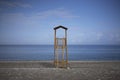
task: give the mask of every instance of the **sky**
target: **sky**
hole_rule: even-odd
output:
[[[54,44],[54,32],[53,28],[60,25],[64,26],[68,28],[67,32],[68,36],[68,44],[92,45],[120,45],[120,0],[0,0],[0,45],[12,44],[33,44],[37,45],[42,44]],[[59,37],[63,36],[63,31],[59,31],[58,30],[57,35]]]

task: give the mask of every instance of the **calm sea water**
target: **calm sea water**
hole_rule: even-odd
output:
[[[54,58],[54,46],[52,45],[1,45],[0,48],[0,60],[10,60],[14,61],[19,60],[53,60]],[[120,61],[120,45],[69,45],[68,48],[68,52],[69,60],[92,60],[96,61],[97,59],[97,61],[102,60],[116,60]]]

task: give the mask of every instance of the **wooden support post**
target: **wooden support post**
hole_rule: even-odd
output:
[[[66,52],[66,67],[68,67],[68,58],[67,45],[67,30],[65,30],[65,46],[66,50],[65,48]]]

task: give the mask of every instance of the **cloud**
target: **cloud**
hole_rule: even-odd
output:
[[[103,44],[101,43],[106,44],[110,44],[117,41],[113,40],[110,40],[110,35],[109,37],[110,34],[105,33],[101,31],[102,32],[90,32],[92,31],[88,32],[82,32],[81,30],[77,30],[73,33],[72,31],[72,34],[76,34],[77,35],[73,35],[69,36],[69,39],[72,41],[69,43],[73,43],[84,44]],[[116,40],[118,40],[117,37]],[[115,35],[114,36],[115,38]]]
[[[101,33],[97,33],[96,36],[96,40],[101,40],[101,37],[102,39],[104,35],[101,31]]]
[[[27,8],[31,8],[32,6],[31,5],[26,3],[16,2],[4,1],[0,1],[0,5],[2,5],[6,7],[18,7]]]
[[[65,18],[76,18],[80,17],[73,14],[69,11],[62,8],[58,8],[58,9],[49,10],[37,13],[37,16],[44,17],[44,18],[51,17]]]
[[[0,22],[1,20],[0,24],[1,23],[0,25],[10,25],[8,26],[13,25],[15,26],[16,23],[16,27],[18,25],[26,25],[30,26],[42,24],[46,23],[45,24],[50,22],[50,24],[57,24],[61,22],[59,22],[60,20],[69,21],[69,19],[72,19],[80,17],[73,14],[67,10],[63,9],[55,9],[53,10],[49,10],[45,11],[37,12],[33,14],[32,12],[32,14],[30,13],[26,15],[27,14],[21,13],[8,13],[0,14]]]
[[[52,32],[52,30],[53,24],[51,27],[51,21],[52,22],[55,24],[57,23],[54,21],[58,19],[53,20],[53,21],[51,19],[51,17],[59,17],[66,18],[68,21],[70,18],[72,19],[77,17],[74,15],[70,12],[66,10],[62,9],[57,9],[55,10],[50,10],[41,12],[33,13],[35,14],[26,15],[22,13],[8,13],[0,15],[0,27],[1,25],[0,30],[1,34],[0,35],[6,34],[7,35],[8,35],[10,34],[13,36],[13,39],[14,38],[19,39],[18,37],[14,37],[12,33],[12,32],[16,32],[15,33],[15,35],[21,36],[19,35],[23,34],[25,34],[20,37],[25,37],[27,43],[27,39],[29,42],[28,38],[29,40],[32,34],[34,38],[35,38],[39,40],[39,37],[37,36],[41,36],[45,33],[43,32],[47,32],[47,34],[44,36],[46,37],[42,38],[47,40],[50,37],[46,35],[49,34],[49,35],[52,33],[48,33],[49,31],[45,31],[47,30],[51,30],[50,32]],[[85,29],[85,31],[83,31],[82,27],[78,28],[80,27],[73,27],[69,28],[68,38],[68,42],[71,44],[120,44],[120,36],[119,32],[116,32],[116,30],[111,32],[98,31],[94,32],[93,31],[89,31]],[[76,17],[63,17],[62,14],[57,13],[62,10],[64,11],[63,13],[67,12],[68,16],[69,15],[75,16]],[[48,19],[51,20],[50,24],[49,22],[48,24],[49,21],[47,22]],[[9,35],[8,38],[4,40],[9,40]],[[47,28],[49,28],[48,25],[49,27],[50,25],[50,29]],[[34,37],[34,35],[38,35],[36,36]],[[59,14],[59,16],[56,15]],[[5,33],[9,33],[9,34],[8,34]],[[3,39],[5,38],[0,38]]]
[[[110,39],[111,41],[120,42],[120,34],[118,33],[112,33],[108,36],[110,36]]]
[[[38,22],[42,22],[51,21],[49,22],[55,21],[53,22],[60,20],[67,20],[72,19],[80,17],[73,14],[67,10],[59,8],[58,9],[54,9],[43,11],[37,12],[33,14],[34,13],[30,14],[32,13],[28,13],[27,15],[21,12],[22,13],[8,13],[0,14],[0,21],[8,22],[6,21],[17,23],[17,22],[21,22],[22,20],[23,23],[32,22],[36,22],[34,23]],[[25,22],[26,21],[28,22]]]

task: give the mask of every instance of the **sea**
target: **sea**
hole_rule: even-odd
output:
[[[0,61],[39,61],[39,60],[43,61],[54,60],[54,46],[52,45],[0,45]],[[73,61],[120,61],[120,45],[68,45],[68,60]]]

